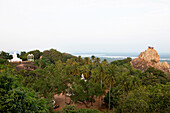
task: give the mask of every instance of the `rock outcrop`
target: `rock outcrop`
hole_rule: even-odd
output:
[[[22,69],[29,71],[32,71],[36,69],[37,68],[34,64],[36,63],[34,62],[22,61],[24,62],[18,63],[11,63],[16,66],[16,70],[18,71]]]
[[[147,70],[149,67],[153,67],[160,70],[164,71],[166,73],[170,72],[169,66],[170,65],[166,62],[161,63],[159,60],[159,55],[157,51],[152,47],[148,47],[148,48],[145,52],[141,52],[139,56],[138,57],[138,58],[133,59],[132,62],[131,62],[134,68],[139,69],[143,71]]]
[[[36,69],[37,68],[33,65],[27,64],[20,64],[16,66],[16,70],[18,71],[22,69],[29,71],[32,71]]]

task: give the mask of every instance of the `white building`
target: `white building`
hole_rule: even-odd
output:
[[[34,61],[34,55],[32,54],[28,54],[27,59],[29,61]]]
[[[21,62],[22,60],[23,59],[17,58],[17,56],[16,52],[14,52],[13,57],[14,58],[8,61],[11,62]]]

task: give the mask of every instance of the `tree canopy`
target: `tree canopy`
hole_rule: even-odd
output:
[[[96,99],[98,99],[100,107],[99,108],[103,106],[103,104],[110,110],[114,110],[114,112],[168,112],[170,108],[169,109],[170,94],[169,75],[163,72],[152,67],[147,69],[145,72],[141,72],[140,70],[134,69],[130,62],[131,62],[131,58],[120,60],[114,61],[110,63],[106,60],[101,61],[101,59],[94,56],[82,58],[81,56],[77,57],[71,55],[66,53],[62,53],[54,49],[42,51],[37,50],[26,53],[27,52],[21,52],[20,57],[24,58],[29,53],[35,54],[35,63],[31,64],[37,67],[35,70],[28,71],[23,69],[16,72],[16,68],[9,63],[7,63],[7,58],[9,58],[9,55],[2,52],[2,55],[0,55],[0,76],[1,84],[0,82],[1,101],[0,112],[53,112],[52,108],[51,101],[54,97],[54,95],[58,94],[69,95],[71,104],[82,103],[88,108],[92,106]],[[91,112],[96,110],[83,109],[77,110],[74,106],[67,106],[60,112]]]

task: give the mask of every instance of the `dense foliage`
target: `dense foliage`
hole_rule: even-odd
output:
[[[12,68],[5,67],[6,69],[1,68],[0,79],[0,112],[3,113],[10,112],[17,113],[34,112],[48,112],[47,106],[46,105],[46,101],[43,99],[39,98],[35,91],[32,90],[24,87],[23,86],[21,83],[22,81],[22,76],[18,75],[13,75],[13,71],[11,70]]]
[[[12,55],[9,54],[9,53],[2,51],[0,53],[0,58],[5,59],[12,59]]]
[[[9,65],[8,66],[6,62],[2,62],[0,67],[1,71],[1,101],[1,105],[0,109],[3,110],[20,110],[22,110],[17,112],[26,112],[26,110],[31,110],[35,112],[44,110],[48,112],[50,108],[47,103],[53,99],[55,94],[61,94],[69,96],[71,99],[71,103],[74,104],[78,102],[84,104],[88,108],[92,107],[97,97],[100,101],[100,108],[103,104],[102,102],[104,99],[104,104],[107,106],[108,110],[113,110],[116,112],[156,112],[168,112],[170,109],[169,105],[170,101],[170,91],[169,93],[170,85],[170,74],[166,74],[163,72],[154,68],[149,68],[144,72],[134,69],[131,64],[131,58],[126,58],[128,59],[114,61],[109,63],[105,60],[101,61],[100,58],[96,58],[95,56],[82,58],[73,56],[65,53],[60,53],[59,51],[52,49],[41,52],[37,50],[26,53],[21,51],[20,58],[24,58],[29,53],[35,54],[35,65],[37,69],[31,71],[21,70],[16,72],[14,68]],[[96,110],[86,109],[76,109],[75,106],[67,106],[60,111],[62,112],[70,112],[68,113],[77,112],[83,113],[90,112],[100,112]]]
[[[49,49],[51,50],[45,50],[43,53],[43,57],[45,57],[49,59],[50,61],[50,62],[54,63],[59,60],[63,61],[61,62],[65,62],[68,60],[66,59],[77,58],[69,54],[63,53],[60,52],[54,49]]]
[[[70,106],[66,105],[59,113],[103,113],[101,111],[93,109],[76,109],[76,106]]]
[[[140,87],[132,91],[127,94],[123,94],[120,99],[119,105],[117,109],[117,112],[149,112],[151,113],[156,112],[160,112],[164,113],[166,112],[168,113],[170,110],[170,102],[169,100],[170,96],[170,92],[169,87],[170,89],[170,85],[168,82],[166,85],[160,84],[158,84],[154,86],[149,85],[149,86],[144,87]]]
[[[3,51],[1,51],[0,54],[0,64],[6,64],[8,61],[8,59],[12,59],[12,55],[10,55],[10,54]]]

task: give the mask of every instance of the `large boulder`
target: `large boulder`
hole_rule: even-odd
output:
[[[146,61],[152,61],[159,62],[159,55],[157,51],[152,47],[148,47],[148,48],[145,52],[141,52],[141,53],[138,57],[138,58],[143,59]]]
[[[132,62],[131,62],[134,68],[139,69],[143,71],[147,70],[149,67],[153,67],[160,70],[164,71],[166,73],[170,72],[169,68],[169,64],[166,62],[161,63],[159,60],[159,55],[157,51],[152,47],[148,47],[148,48],[145,52],[141,52],[139,56],[138,57],[138,58],[133,59]]]
[[[165,69],[170,67],[168,63],[167,62],[163,62],[161,67]]]

